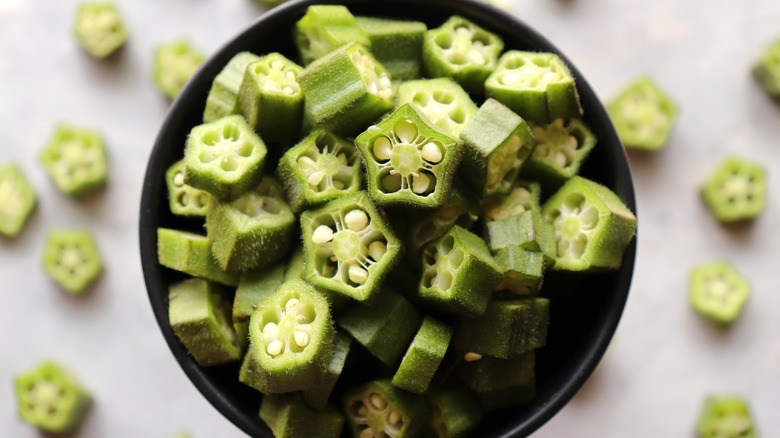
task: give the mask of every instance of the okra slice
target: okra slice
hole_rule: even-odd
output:
[[[227,289],[202,279],[187,279],[171,286],[169,290],[169,320],[171,327],[178,338],[198,364],[202,366],[214,366],[239,360],[241,357],[243,341],[236,333],[231,319],[232,295]]]
[[[241,83],[238,95],[238,103],[242,114],[248,122],[263,139],[269,142],[278,142],[286,145],[298,138],[303,118],[303,94],[297,79],[304,69],[277,52],[271,53],[248,65]]]
[[[335,5],[315,5],[308,8],[306,13],[296,24],[294,32],[295,41],[303,64],[308,65],[342,46],[353,42],[360,44],[367,49],[371,49],[371,42],[367,34],[357,23],[355,18],[345,6]]]
[[[432,410],[431,420],[429,424],[430,435],[440,438],[464,438],[470,436],[481,422],[483,416],[482,409],[470,391],[458,384],[452,383],[436,389],[428,394],[428,400]]]
[[[428,303],[443,311],[456,313],[471,317],[477,317],[484,313],[492,292],[499,283],[502,277],[500,269],[493,260],[487,245],[482,239],[470,232],[456,225],[451,228],[443,237],[429,244],[424,248],[422,256],[423,262],[422,275],[418,292],[419,296]]]
[[[360,156],[353,142],[348,141],[324,129],[316,129],[300,143],[286,152],[279,161],[277,172],[285,190],[293,211],[298,212],[322,205],[339,198],[357,192],[361,187],[361,163]]]
[[[396,264],[400,261],[402,248],[400,240],[395,236],[383,217],[364,192],[359,192],[353,195],[334,201],[316,210],[309,210],[303,213],[300,218],[306,256],[305,279],[314,285],[352,298],[359,301],[369,300],[378,292],[383,281]]]
[[[233,115],[208,123],[197,126],[192,129],[187,140],[185,151],[185,184],[208,192],[220,200],[234,199],[254,188],[259,184],[267,150],[265,144],[240,115]]]
[[[512,188],[505,194],[496,194],[483,199],[480,205],[483,217],[486,223],[493,221],[506,219],[513,216],[519,215],[531,210],[540,211],[541,209],[540,203],[541,187],[539,183],[523,180],[516,180]]]
[[[340,332],[336,334],[334,351],[333,356],[324,373],[316,383],[304,391],[304,397],[306,404],[316,409],[325,409],[335,386],[344,368],[351,346],[352,338]]]
[[[157,88],[170,100],[175,99],[189,80],[206,60],[205,55],[185,40],[178,40],[160,45],[155,49],[153,68],[153,80]]]
[[[440,133],[424,122],[415,109],[408,105],[403,105],[388,118],[370,127],[356,138],[355,143],[359,149],[365,163],[368,176],[368,191],[373,201],[380,205],[402,204],[421,207],[438,207],[448,198],[452,180],[460,158],[460,149],[454,140]]]
[[[306,256],[302,245],[297,245],[291,252],[290,260],[288,260],[284,276],[284,282],[294,279],[305,279],[305,272]],[[325,289],[317,289],[326,299],[330,305],[332,314],[336,315],[348,306],[352,301],[348,296]]]
[[[353,437],[379,437],[408,438],[422,436],[425,429],[430,410],[423,398],[396,388],[387,380],[376,380],[354,390],[344,397],[344,407]]]
[[[444,358],[452,336],[452,328],[430,317],[425,317],[420,328],[409,347],[392,379],[392,384],[397,387],[418,394],[426,392],[436,371]]]
[[[170,210],[173,214],[183,216],[192,216],[205,217],[211,197],[207,192],[194,188],[185,184],[184,180],[185,164],[184,160],[180,160],[172,165],[166,172],[166,183],[168,190]]]
[[[291,246],[296,226],[296,217],[285,201],[283,189],[273,178],[265,176],[257,188],[230,202],[214,202],[209,205],[206,218],[206,224],[213,257],[222,269],[228,271],[246,271],[267,266],[279,261],[286,256]]]
[[[532,125],[532,132],[537,141],[537,145],[523,169],[521,174],[526,178],[542,182],[547,189],[556,189],[572,177],[577,175],[582,165],[597,143],[596,137],[580,119],[557,119],[551,123],[544,125]]]
[[[260,57],[250,52],[240,52],[234,56],[215,78],[213,82],[209,93],[207,97],[203,117],[203,122],[206,123],[214,121],[227,116],[239,113],[238,98],[239,90],[246,70],[249,64],[260,59]]]
[[[496,252],[504,248],[517,247],[527,250],[541,252],[552,261],[556,258],[556,245],[555,232],[552,225],[544,220],[540,211],[536,210],[528,210],[520,214],[505,219],[487,222],[486,227],[487,242],[491,251]]]
[[[479,210],[475,199],[466,188],[454,181],[449,198],[443,205],[434,211],[427,213],[416,210],[410,211],[408,219],[410,223],[407,242],[411,254],[417,257],[419,263],[419,251],[427,244],[442,237],[454,224],[468,230],[479,218]]]
[[[79,5],[76,16],[73,31],[80,46],[92,56],[99,59],[105,58],[115,52],[126,43],[127,32],[120,14],[115,5],[108,2],[102,3],[83,3]]]
[[[611,190],[599,184],[575,175],[543,205],[542,213],[545,220],[553,224],[556,244],[556,258],[552,270],[580,271],[609,270],[617,269],[621,266],[624,251],[633,238],[636,230],[636,217]]]
[[[535,389],[535,351],[530,351],[513,358],[502,359],[485,356],[479,358],[473,357],[460,365],[459,376],[462,382],[474,392],[485,410],[489,411],[525,403],[534,397]]]
[[[460,136],[466,146],[461,172],[474,191],[483,197],[498,194],[506,193],[511,190],[525,162],[536,146],[536,142],[527,123],[523,119],[495,99],[488,99],[480,108],[472,120],[466,124]]]
[[[83,421],[92,403],[92,398],[89,392],[66,370],[58,364],[50,361],[45,361],[36,367],[17,376],[15,380],[17,407],[21,420],[46,432],[57,434],[70,432],[77,428]]]
[[[232,311],[232,322],[237,323],[248,322],[251,315],[260,303],[273,294],[280,285],[286,280],[284,275],[286,267],[283,263],[280,263],[243,274],[240,279],[235,294]]]
[[[752,71],[753,76],[759,83],[766,93],[775,98],[780,98],[780,39],[777,39],[767,46],[761,56],[754,65]]]
[[[732,323],[740,314],[750,294],[750,286],[747,280],[735,270],[733,266],[727,262],[720,261],[698,266],[691,272],[690,289],[690,301],[693,308],[696,312],[717,323],[724,324]]]
[[[8,237],[14,237],[19,235],[31,215],[35,209],[37,204],[37,198],[33,189],[19,167],[15,163],[0,164],[0,235]]]
[[[351,43],[336,50],[308,66],[300,76],[299,81],[305,97],[307,111],[314,124],[322,126],[340,134],[350,134],[358,132],[388,111],[393,107],[393,90],[390,78],[385,69],[371,54],[366,48],[356,43]]]
[[[544,273],[549,263],[547,257],[541,252],[524,249],[518,246],[511,246],[498,250],[494,258],[503,271],[503,278],[493,293],[493,297],[500,299],[513,299],[528,295],[536,294],[541,289]]]
[[[423,22],[394,20],[357,16],[356,20],[357,24],[368,36],[372,53],[376,58],[386,69],[392,78],[399,81],[415,79],[420,77],[423,34],[427,31],[427,26]]]
[[[504,46],[503,40],[497,35],[460,16],[454,16],[438,28],[429,30],[425,33],[423,41],[423,64],[427,77],[450,77],[460,84],[469,93],[481,95],[484,91],[484,84],[489,75],[495,70],[498,58]]]
[[[438,78],[407,81],[398,85],[396,106],[398,107],[409,104],[437,131],[453,139],[459,139],[461,132],[469,121],[476,115],[478,108],[461,86],[449,78]]]
[[[57,230],[49,233],[43,259],[43,265],[45,272],[67,292],[76,295],[83,293],[101,274],[103,270],[102,260],[92,236],[89,232],[79,230],[73,231]]]
[[[158,228],[158,261],[162,266],[194,276],[225,285],[230,286],[238,286],[240,274],[235,272],[227,272],[221,269],[213,258],[211,252],[211,246],[207,237],[202,235],[183,231],[163,228]]]
[[[53,135],[40,155],[40,161],[58,189],[63,193],[72,197],[77,198],[104,186],[107,179],[107,164],[105,148],[100,134],[94,131],[59,123],[55,128]]]
[[[341,434],[344,424],[344,416],[332,408],[315,409],[307,405],[299,394],[289,394],[285,395],[264,395],[258,416],[269,426],[275,438],[321,437],[326,438],[338,438]]]
[[[487,96],[498,100],[527,121],[538,123],[549,123],[558,118],[576,118],[582,115],[579,97],[572,74],[562,60],[556,54],[516,51],[508,51],[501,56],[495,70],[484,83]]]
[[[747,401],[739,395],[720,395],[707,397],[698,421],[697,430],[699,438],[755,438],[758,434]]]
[[[621,141],[625,147],[649,151],[656,151],[662,149],[666,144],[677,118],[678,110],[676,103],[649,77],[640,77],[620,92],[607,106],[607,110]]]
[[[766,203],[767,181],[766,170],[760,164],[736,157],[729,157],[720,163],[701,188],[701,196],[715,218],[722,223],[732,223],[754,219],[763,211]]]

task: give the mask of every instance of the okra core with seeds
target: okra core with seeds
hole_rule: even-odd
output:
[[[717,396],[710,396],[706,399],[697,424],[698,438],[736,437],[745,438],[755,438],[758,434],[747,402],[742,397],[735,395],[719,395]]]
[[[53,135],[41,153],[40,158],[41,162],[58,189],[65,194],[77,198],[104,186],[107,178],[107,164],[105,148],[100,134],[94,131],[79,128],[64,124],[58,124],[55,128]]]
[[[357,43],[367,48],[371,49],[371,42],[365,31],[359,27],[354,16],[345,6],[337,5],[315,5],[309,7],[305,15],[297,23],[294,31],[295,41],[300,55],[304,65],[308,65],[338,48],[349,43]]]
[[[448,78],[414,80],[401,83],[398,88],[396,106],[398,107],[408,104],[414,108],[424,120],[439,132],[453,139],[459,139],[464,126],[476,115],[478,108],[460,85]]]
[[[103,270],[103,264],[92,235],[86,231],[71,231],[60,230],[50,232],[48,238],[43,260],[44,271],[67,292],[76,295],[83,293],[91,283],[99,277]]]
[[[701,190],[701,196],[715,218],[722,223],[731,223],[754,219],[762,212],[765,206],[767,193],[767,180],[766,171],[764,167],[756,163],[736,157],[729,157],[720,163],[704,184]]]
[[[736,271],[729,262],[715,262],[695,267],[691,274],[690,287],[690,303],[695,311],[705,317],[717,323],[728,324],[736,320],[740,314],[750,294],[750,286],[746,279]]]
[[[240,52],[234,56],[216,77],[213,82],[207,98],[203,116],[203,122],[206,123],[214,121],[227,116],[240,113],[240,109],[238,105],[238,94],[247,66],[261,57],[249,52]]]
[[[81,3],[78,8],[73,30],[80,46],[92,56],[99,59],[107,57],[123,46],[127,38],[127,32],[119,12],[113,3]]]
[[[176,98],[189,80],[206,60],[206,57],[189,43],[183,40],[178,40],[158,46],[154,54],[153,77],[154,82],[157,87],[168,99],[172,100]]]
[[[607,105],[608,112],[620,139],[625,147],[649,151],[656,151],[662,149],[666,144],[676,120],[678,112],[677,106],[650,77],[641,77],[629,85],[623,90]]]
[[[166,183],[168,190],[169,204],[171,212],[176,215],[185,216],[205,216],[210,202],[210,195],[206,192],[187,185],[184,178],[185,164],[183,159],[172,165],[166,173]]]
[[[361,438],[380,437],[400,438],[420,436],[423,432],[429,411],[424,399],[396,388],[387,380],[376,380],[352,391],[344,399],[344,408],[347,414],[347,419],[352,429],[352,436]]]
[[[56,434],[66,433],[74,430],[82,423],[92,402],[92,398],[89,392],[75,380],[73,376],[61,366],[51,361],[45,361],[36,367],[17,376],[15,380],[17,407],[20,418],[25,422],[43,431]]]
[[[551,123],[544,125],[534,125],[532,129],[537,145],[523,169],[524,177],[540,181],[547,189],[556,189],[570,178],[578,174],[580,168],[590,153],[596,145],[596,138],[587,126],[579,119],[556,119]]]
[[[0,235],[8,237],[14,237],[19,235],[35,208],[37,203],[37,199],[36,194],[19,167],[15,164],[9,163],[0,165]]]

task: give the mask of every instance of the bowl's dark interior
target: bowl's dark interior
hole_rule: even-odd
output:
[[[170,347],[183,369],[206,398],[229,419],[252,436],[272,436],[257,416],[261,398],[257,392],[237,382],[237,365],[202,369],[191,359],[170,328],[167,313],[167,287],[182,276],[158,266],[156,258],[156,231],[157,227],[190,228],[197,225],[172,215],[168,209],[164,174],[167,168],[182,157],[185,140],[191,128],[200,123],[205,102],[212,80],[232,56],[240,51],[250,51],[260,54],[277,51],[294,58],[295,53],[290,34],[291,27],[304,13],[308,4],[328,2],[305,1],[289,3],[267,14],[214,55],[194,78],[174,104],[159,134],[150,159],[143,189],[140,235],[142,260],[150,301],[161,329]],[[539,351],[537,363],[537,397],[525,406],[492,414],[484,421],[479,436],[527,435],[542,425],[567,403],[594,369],[611,339],[626,301],[633,269],[636,241],[626,251],[622,268],[614,273],[591,275],[548,275],[543,293],[551,298],[551,319],[548,345]],[[498,34],[504,39],[507,49],[521,49],[561,53],[547,41],[513,17],[473,0],[340,0],[356,14],[420,20],[435,28],[453,14],[463,15]],[[582,174],[611,188],[635,212],[634,196],[626,158],[607,116],[597,97],[573,65],[568,63],[577,79],[587,123],[598,137],[599,144],[582,169]]]

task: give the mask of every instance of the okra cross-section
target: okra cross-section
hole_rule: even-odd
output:
[[[753,75],[767,94],[775,98],[780,98],[780,39],[777,39],[767,46],[759,59],[754,65],[752,71]]]
[[[497,299],[512,299],[537,293],[541,287],[544,273],[549,264],[545,255],[541,252],[524,249],[518,246],[511,246],[498,250],[494,258],[503,271],[503,278],[492,295]]]
[[[248,65],[260,59],[260,57],[250,52],[241,52],[233,56],[233,57],[216,77],[213,82],[209,93],[207,97],[203,117],[203,122],[206,123],[214,121],[227,116],[239,113],[238,100],[238,93]]]
[[[300,218],[306,256],[305,279],[316,286],[339,293],[360,301],[367,301],[379,290],[382,283],[391,270],[400,260],[401,242],[393,233],[383,217],[363,191],[332,202],[317,210],[309,210],[303,213]]]
[[[43,260],[44,271],[66,291],[72,294],[80,294],[86,290],[89,285],[99,277],[103,270],[103,264],[92,235],[86,231],[71,231],[57,230],[49,234]]]
[[[226,272],[218,266],[211,253],[211,246],[207,237],[202,235],[173,229],[158,228],[158,261],[162,266],[197,277],[205,279],[229,286],[236,286],[239,281],[239,274],[234,272]]]
[[[705,182],[701,190],[701,196],[715,218],[722,223],[732,223],[754,219],[762,212],[765,206],[767,193],[767,182],[766,171],[764,167],[756,163],[736,157],[729,157],[721,163]]]
[[[450,383],[445,386],[432,390],[428,395],[428,400],[432,409],[431,418],[429,425],[430,433],[437,438],[464,438],[472,435],[482,419],[483,415],[482,409],[470,391],[461,385],[454,383]]]
[[[428,123],[439,132],[453,139],[459,139],[461,132],[469,121],[476,115],[478,108],[461,86],[449,78],[438,78],[436,79],[425,79],[403,82],[398,88],[396,105],[399,107],[406,104],[411,105],[422,117]]]
[[[190,79],[205,61],[206,57],[189,43],[183,40],[163,44],[157,47],[154,54],[153,77],[154,82],[157,87],[167,98],[171,100],[175,99]]]
[[[259,412],[259,416],[271,430],[274,437],[281,438],[315,437],[320,438],[340,438],[344,423],[344,416],[333,408],[325,407],[318,409],[307,406],[300,394],[286,394],[284,395],[270,395],[264,396]]]
[[[210,123],[197,126],[192,129],[187,140],[185,152],[185,183],[191,186],[208,192],[220,200],[234,199],[253,188],[260,182],[261,174],[267,150],[265,144],[260,137],[256,135],[241,116],[235,114]]]
[[[172,165],[166,172],[166,184],[168,189],[169,203],[170,209],[173,214],[183,216],[205,216],[207,211],[211,196],[206,192],[187,185],[184,178],[185,165],[184,160],[180,160]]]
[[[426,426],[426,422],[430,410],[423,398],[396,388],[387,380],[375,380],[348,393],[344,398],[344,409],[347,415],[347,419],[352,429],[352,436],[361,438],[374,437],[407,438],[422,436]]]
[[[408,216],[409,228],[407,241],[408,250],[419,266],[419,251],[427,244],[441,237],[455,224],[468,230],[479,218],[479,210],[474,196],[464,187],[456,183],[451,188],[448,200],[440,207],[434,211],[426,213],[416,210],[410,210]]]
[[[15,237],[21,232],[28,219],[36,207],[37,202],[37,198],[35,193],[19,167],[15,164],[10,163],[8,164],[0,165],[0,235],[8,237]]]
[[[636,217],[611,190],[597,183],[577,176],[572,178],[545,203],[542,213],[546,221],[553,224],[556,246],[556,259],[552,269],[572,271],[612,270],[620,268],[625,250],[633,238],[636,230]]]
[[[248,329],[249,319],[252,313],[259,303],[272,294],[285,281],[284,276],[286,265],[283,263],[278,263],[270,266],[245,273],[241,276],[234,296],[232,312],[232,320],[237,333],[242,341],[248,340]]]
[[[77,198],[104,186],[107,178],[107,164],[105,148],[100,134],[94,131],[78,128],[64,124],[60,124],[55,127],[54,133],[49,142],[40,155],[41,162],[58,189],[65,194]]]
[[[452,328],[430,317],[425,317],[421,326],[404,356],[398,369],[392,379],[392,384],[397,387],[414,393],[421,394],[427,391],[435,373],[442,361],[448,348],[452,334]]]
[[[485,411],[491,411],[502,408],[519,405],[530,401],[535,393],[535,351],[531,351],[512,358],[503,359],[486,356],[462,363],[459,372],[460,379],[474,392]]]
[[[666,144],[676,120],[678,112],[677,106],[660,88],[655,82],[648,77],[643,77],[636,80],[619,93],[608,105],[607,109],[619,137],[625,147],[650,151],[655,151],[663,148]]]
[[[694,310],[703,316],[715,322],[722,324],[729,324],[738,318],[750,294],[750,286],[747,280],[735,270],[731,264],[726,262],[715,262],[695,267],[691,274],[690,285],[690,303]]]
[[[127,38],[127,32],[119,12],[113,3],[81,3],[78,8],[73,30],[80,46],[92,56],[99,59],[107,57],[123,46]]]
[[[524,167],[522,172],[523,176],[543,183],[546,189],[556,189],[579,172],[582,165],[597,143],[596,137],[580,119],[557,119],[551,123],[532,126],[532,132],[537,141],[537,145]]]
[[[721,438],[725,437],[754,438],[758,436],[748,403],[740,396],[732,395],[707,396],[697,424],[698,438]]]
[[[422,22],[393,20],[369,17],[356,17],[357,24],[367,34],[371,44],[371,52],[386,69],[393,80],[409,80],[419,78],[421,67],[421,57],[423,36],[428,27]]]
[[[460,149],[454,140],[438,132],[425,123],[411,106],[405,105],[398,109],[388,118],[377,124],[370,127],[356,138],[355,142],[361,153],[367,169],[369,195],[378,205],[403,204],[425,207],[438,207],[447,199],[455,170],[460,159]]]
[[[338,48],[349,43],[355,42],[367,48],[371,49],[371,42],[367,34],[357,23],[355,18],[345,6],[337,5],[315,5],[308,8],[306,13],[296,24],[294,34],[297,47],[304,65],[308,65]]]
[[[541,211],[540,203],[541,189],[540,184],[534,182],[523,180],[516,180],[513,185],[507,193],[493,195],[483,199],[480,204],[483,217],[486,223],[493,221],[506,219],[510,217],[522,214],[527,211],[532,210]]]
[[[515,51],[509,51],[502,55],[495,70],[488,78],[485,83],[486,94],[504,104],[526,120],[536,123],[548,123],[557,118],[568,118],[579,117],[582,111],[574,79],[568,68],[556,54]]]

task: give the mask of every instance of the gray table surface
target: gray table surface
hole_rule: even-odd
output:
[[[749,399],[763,436],[780,427],[780,291],[779,246],[780,193],[774,181],[780,170],[780,109],[763,94],[749,76],[749,67],[763,46],[780,34],[780,2],[769,0],[724,1],[694,0],[513,0],[511,9],[558,45],[579,68],[604,100],[637,75],[650,74],[679,102],[682,112],[668,149],[656,155],[630,155],[639,205],[641,235],[632,293],[610,355],[572,402],[534,436],[541,437],[627,437],[692,436],[703,398],[709,393],[738,393]],[[81,52],[69,33],[76,0],[0,0],[0,162],[18,161],[38,192],[40,206],[21,238],[0,244],[0,437],[36,437],[39,433],[17,420],[12,376],[47,357],[66,363],[94,393],[96,403],[78,437],[164,437],[184,428],[197,437],[238,437],[244,435],[211,407],[182,373],[165,344],[153,318],[142,279],[137,242],[138,205],[145,166],[157,130],[165,115],[167,103],[150,84],[151,53],[157,44],[183,36],[210,53],[264,11],[249,0],[118,0],[131,33],[130,43],[118,61],[97,63]],[[57,120],[100,129],[110,147],[110,184],[105,192],[85,203],[76,203],[57,193],[36,161]],[[713,166],[727,154],[738,154],[765,163],[771,176],[770,201],[762,217],[750,227],[728,231],[714,222],[697,197],[697,187]],[[90,295],[80,298],[67,296],[42,274],[40,259],[47,230],[82,226],[95,232],[107,270]],[[720,258],[731,260],[753,285],[753,294],[741,319],[729,331],[717,330],[692,313],[686,301],[690,266]]]

